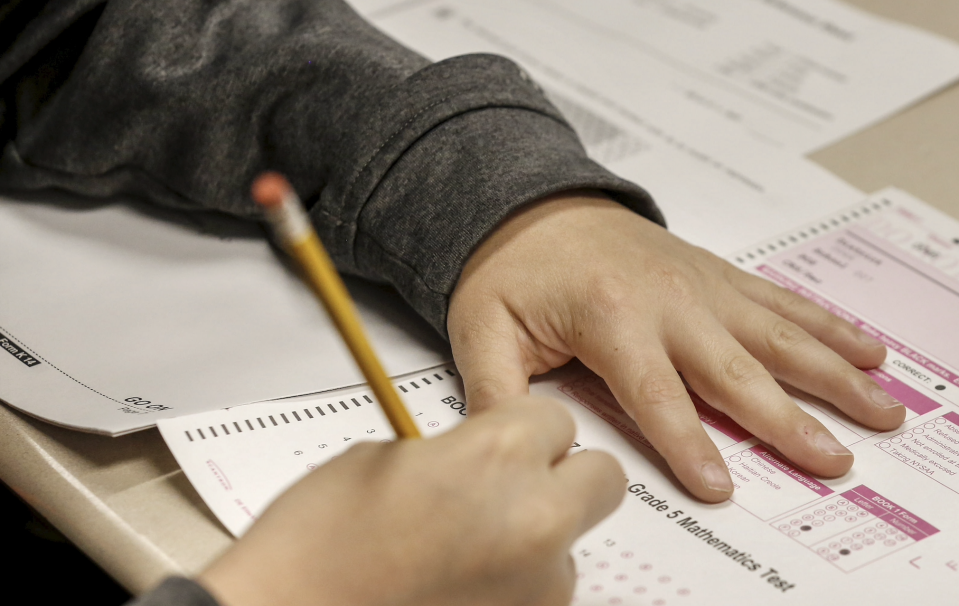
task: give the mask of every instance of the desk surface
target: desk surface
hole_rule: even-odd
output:
[[[155,429],[113,439],[56,428],[0,406],[0,477],[129,590],[138,595],[169,574],[195,574],[233,541],[190,485]],[[887,121],[812,155],[812,159],[868,193],[892,184],[906,190],[959,219],[959,88],[955,85]],[[959,40],[959,4],[954,0],[846,0],[867,10]]]
[[[890,185],[899,187],[959,219],[959,171],[956,166],[959,155],[959,85],[955,85],[885,121],[809,156],[815,161],[865,192],[873,192]],[[959,41],[959,3],[951,0],[845,0],[851,4],[901,22],[911,24]]]

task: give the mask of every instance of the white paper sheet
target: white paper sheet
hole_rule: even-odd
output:
[[[648,188],[661,207],[674,234],[723,256],[748,243],[846,207],[863,194],[797,154],[834,140],[917,99],[959,75],[959,46],[927,34],[889,23],[831,1],[809,2],[789,13],[790,3],[741,0],[719,3],[637,0],[602,0],[587,3],[574,0],[447,0],[400,2],[360,1],[358,7],[386,32],[434,60],[470,52],[493,52],[511,57],[527,69],[578,131],[590,155],[613,171]],[[782,69],[798,79],[796,95],[813,95],[832,117],[815,119],[797,114],[799,100],[756,92],[756,82],[724,70],[722,64],[771,41],[809,55],[806,59],[752,59],[765,78]],[[844,73],[841,83],[817,84],[816,61]],[[895,94],[877,94],[878,80]]]
[[[649,189],[665,212],[674,233],[719,254],[846,206],[860,193],[794,154],[831,141],[939,87],[959,72],[957,46],[822,0],[797,5],[781,0],[738,0],[709,4],[669,0],[548,0],[420,1],[358,0],[357,5],[390,33],[433,58],[474,51],[498,52],[514,57],[532,73],[569,118],[596,159]],[[123,207],[63,208],[0,199],[0,334],[21,353],[42,363],[28,367],[0,356],[0,399],[54,423],[113,435],[152,425],[157,418],[353,384],[360,380],[342,345],[297,279],[278,269],[274,256],[248,227],[231,227],[232,240],[217,237],[218,227],[172,224]],[[354,284],[378,348],[392,375],[449,360],[448,351],[421,321],[373,286]],[[771,83],[796,89],[783,95]],[[813,106],[833,116],[828,119],[809,110]]]
[[[959,396],[959,288],[959,224],[892,189],[840,213],[741,252],[738,263],[767,276],[782,272],[781,281],[857,323],[890,344],[890,359],[873,375],[910,409],[905,426],[885,434],[869,430],[813,398],[796,399],[802,407],[824,422],[857,456],[853,470],[841,479],[814,478],[779,457],[726,417],[695,398],[704,425],[726,460],[737,486],[732,502],[708,506],[691,499],[670,477],[667,468],[629,418],[622,413],[603,382],[582,367],[573,365],[534,382],[532,392],[559,398],[576,419],[578,432],[572,452],[598,448],[615,454],[627,472],[630,487],[621,508],[573,546],[579,577],[574,604],[593,606],[613,604],[706,605],[726,602],[748,605],[789,604],[954,604],[959,570]],[[393,440],[392,432],[367,390],[361,388],[318,396],[263,403],[159,422],[160,431],[191,481],[225,526],[239,536],[284,488],[360,439]],[[396,380],[415,419],[427,436],[445,431],[462,420],[463,392],[452,367],[439,367]],[[917,296],[907,305],[886,298],[900,290]]]
[[[0,399],[23,411],[64,426],[101,433],[118,434],[153,425],[160,418],[362,383],[363,379],[321,307],[292,271],[284,267],[255,224],[207,215],[147,209],[142,205],[98,204],[61,198],[61,203],[0,199],[0,343],[18,350],[18,356],[0,355]],[[389,374],[397,375],[452,359],[446,344],[394,294],[359,280],[349,282],[371,336]]]
[[[395,38],[435,60],[476,51],[507,55],[520,63],[547,87],[557,81],[612,98],[664,132],[693,143],[727,139],[729,130],[752,142],[798,154],[818,149],[897,111],[959,77],[959,45],[935,35],[878,18],[833,0],[727,0],[720,2],[697,0],[454,0],[387,2],[380,0],[354,0],[358,10]]]
[[[824,169],[801,157],[751,144],[739,146],[728,144],[736,133],[728,133],[729,138],[701,142],[680,138],[655,126],[617,100],[598,91],[585,92],[558,82],[546,91],[577,131],[591,156],[614,172],[640,184],[651,193],[662,210],[672,233],[720,255],[729,254],[742,246],[845,207],[862,198],[863,194]]]

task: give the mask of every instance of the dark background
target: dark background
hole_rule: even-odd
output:
[[[44,519],[29,508],[4,484],[0,482],[0,550],[3,562],[0,566],[0,604],[66,604],[79,602],[101,606],[121,605],[130,599],[130,595]]]

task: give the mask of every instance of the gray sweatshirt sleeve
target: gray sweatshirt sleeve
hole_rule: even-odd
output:
[[[339,0],[165,0],[109,0],[67,79],[40,103],[18,97],[21,118],[0,159],[0,188],[22,191],[53,187],[99,197],[128,193],[174,207],[214,209],[255,219],[258,213],[247,193],[257,173],[270,168],[285,173],[306,201],[320,235],[341,271],[393,285],[443,335],[449,296],[472,249],[511,211],[544,195],[574,188],[599,189],[652,220],[663,222],[655,204],[641,188],[606,171],[587,157],[573,130],[522,70],[506,59],[490,55],[468,55],[433,64],[384,36]],[[63,3],[101,7],[88,0]]]

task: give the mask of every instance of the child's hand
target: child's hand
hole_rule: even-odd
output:
[[[473,253],[453,294],[449,311],[448,328],[455,359],[466,383],[467,401],[472,413],[490,407],[506,397],[528,392],[528,377],[562,365],[575,356],[606,380],[615,396],[689,490],[704,501],[720,501],[730,496],[733,486],[721,456],[705,432],[678,373],[711,405],[812,473],[830,477],[846,473],[854,457],[819,422],[798,408],[776,382],[781,380],[828,401],[862,423],[878,429],[890,430],[903,422],[905,409],[859,369],[877,367],[885,358],[885,348],[859,330],[800,297],[743,272],[604,197],[585,193],[555,196],[524,209],[507,220]]]
[[[359,445],[306,477],[277,500],[241,540],[197,579],[225,606],[380,606],[447,606],[565,606],[571,599],[575,576],[569,551],[574,540],[616,508],[626,489],[622,468],[608,455],[593,450],[566,457],[575,435],[571,417],[554,401],[525,397],[475,416],[448,433],[434,439]]]

